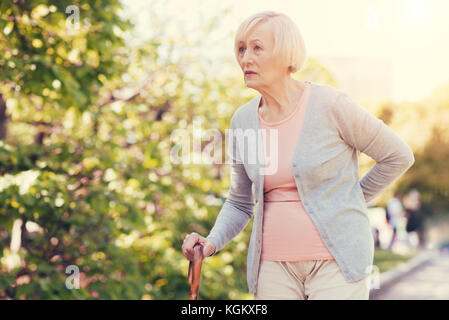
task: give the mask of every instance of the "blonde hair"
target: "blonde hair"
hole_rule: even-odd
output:
[[[285,14],[272,11],[263,11],[250,16],[243,21],[237,30],[235,38],[235,57],[237,58],[239,51],[239,41],[245,39],[250,30],[258,24],[264,22],[266,22],[270,24],[273,31],[274,39],[274,49],[273,53],[285,61],[290,73],[294,73],[302,69],[307,58],[307,53],[302,35],[297,25]]]

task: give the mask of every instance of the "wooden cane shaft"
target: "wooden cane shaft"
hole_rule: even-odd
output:
[[[194,254],[193,261],[190,261],[189,266],[188,276],[188,280],[190,284],[190,291],[189,300],[198,300],[198,295],[200,283],[201,275],[201,270],[203,258],[203,246],[198,243],[194,246]]]

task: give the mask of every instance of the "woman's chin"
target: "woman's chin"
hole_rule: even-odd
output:
[[[246,86],[249,88],[251,88],[255,89],[255,83],[254,85],[253,81],[245,81]]]

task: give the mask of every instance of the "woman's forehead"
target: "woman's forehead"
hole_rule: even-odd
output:
[[[243,43],[247,42],[249,43],[257,41],[265,42],[265,43],[269,42],[273,40],[273,36],[272,31],[268,23],[263,23],[255,26],[244,35],[243,36],[239,41],[239,43]]]

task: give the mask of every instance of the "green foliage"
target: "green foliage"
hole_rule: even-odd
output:
[[[121,7],[118,0],[111,1],[20,1],[12,5],[4,1],[1,9],[0,30],[3,30],[3,36],[0,41],[0,71],[5,81],[28,96],[37,95],[43,108],[59,108],[64,109],[74,105],[80,110],[85,110],[91,103],[95,103],[96,93],[106,80],[119,79],[120,73],[126,70],[124,40],[116,34],[115,30],[126,30],[131,26],[130,22],[122,19],[111,12],[115,12]],[[77,6],[79,14],[79,25],[70,13],[66,15],[66,9],[70,6]]]
[[[171,60],[161,61],[157,47],[167,39],[156,37],[134,48],[126,48],[122,32],[132,31],[130,23],[116,14],[120,8],[118,1],[70,3],[65,1],[29,1],[1,7],[0,70],[5,76],[0,88],[0,98],[7,106],[7,138],[0,142],[0,299],[139,299],[188,298],[187,263],[180,249],[183,237],[187,232],[196,231],[206,234],[214,222],[228,184],[228,167],[217,165],[212,173],[209,166],[187,165],[172,165],[169,157],[172,144],[170,133],[179,126],[178,122],[191,123],[194,116],[201,115],[210,128],[218,128],[224,132],[233,109],[223,109],[220,117],[203,107],[223,100],[233,107],[243,98],[234,94],[232,103],[226,98],[236,78],[224,79],[226,86],[218,82],[199,82],[192,69],[200,66],[193,64],[182,69]],[[232,279],[219,273],[221,257],[214,257],[216,265],[205,280],[206,297],[228,297],[224,287],[208,289],[207,283],[216,274],[225,281]],[[65,8],[74,3],[80,10],[80,29],[70,33],[65,24]],[[76,265],[80,272],[80,289],[67,289],[66,284],[69,274],[65,268]],[[246,280],[242,277],[236,284],[245,293]],[[246,266],[243,254],[237,261],[242,272]],[[213,205],[207,204],[205,194],[215,201]],[[216,179],[221,175],[227,177],[221,181]],[[190,124],[184,129],[193,130]]]
[[[403,254],[399,254],[393,253],[388,250],[375,250],[373,265],[376,266],[381,273],[385,272],[392,269],[414,257],[416,253]]]

